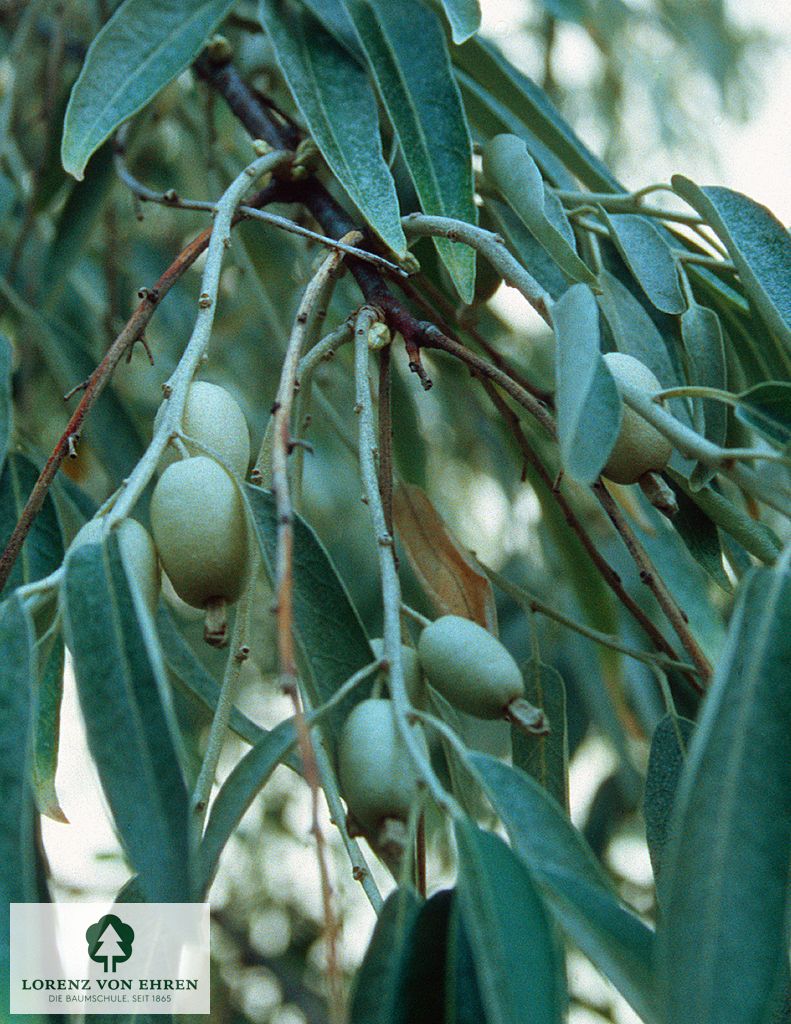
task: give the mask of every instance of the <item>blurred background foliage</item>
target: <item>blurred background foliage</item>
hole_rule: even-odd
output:
[[[42,3],[3,0],[0,11],[0,329],[14,344],[15,441],[27,459],[40,466],[65,425],[72,402],[62,397],[88,375],[131,312],[138,295],[206,223],[206,215],[136,204],[115,175],[109,143],[92,159],[84,182],[75,182],[60,168],[59,143],[64,109],[88,42],[117,5],[107,1]],[[514,0],[502,6],[491,0],[489,12],[509,22],[508,55],[537,80],[577,130],[617,173],[633,171],[653,147],[672,153],[720,145],[724,118],[747,119],[762,96],[761,62],[773,43],[763,33],[736,24],[724,0]],[[452,529],[481,559],[576,619],[629,640],[631,625],[578,547],[561,516],[523,465],[509,433],[464,369],[443,357],[425,358],[435,387],[424,394],[399,350],[394,361],[395,455],[400,478],[425,488]],[[213,892],[216,968],[213,1020],[284,1023],[324,1020],[322,922],[314,856],[308,844],[307,792],[281,767],[228,849]],[[568,693],[572,812],[627,899],[650,920],[655,912],[640,806],[647,742],[665,708],[650,670],[536,615],[529,623],[517,605],[503,598],[498,609],[501,638],[525,661],[537,643],[543,661],[561,671]],[[314,245],[252,222],[238,230],[221,280],[221,306],[204,376],[231,389],[244,408],[256,446],[264,432],[295,307],[321,253]],[[150,438],[155,409],[191,328],[201,261],[160,307],[145,334],[155,365],[138,344],[89,419],[77,459],[67,461],[53,493],[67,540],[128,472]],[[381,634],[378,577],[355,458],[351,351],[343,350],[318,373],[307,436],[314,450],[305,459],[304,513],[331,551],[371,635]],[[187,71],[135,119],[129,141],[129,165],[148,186],[202,199],[216,197],[249,158],[249,138],[224,105]],[[719,651],[730,592],[706,576],[672,531],[639,496],[623,492],[644,543],[661,561],[708,655]],[[107,834],[65,835],[79,826],[44,824],[56,889],[86,897],[115,890],[126,873]],[[521,309],[511,317],[501,293],[468,314],[493,345],[539,384],[550,380],[551,354],[545,328]],[[251,4],[240,2],[224,27],[243,75],[279,106],[293,113],[293,105]],[[272,680],[274,661],[269,595],[261,588],[252,661],[246,668],[242,708],[265,726],[289,713]],[[370,933],[372,918],[333,836],[334,877],[343,914],[342,963],[351,975]],[[628,1020],[628,1010],[580,959],[571,966],[579,1021]],[[576,508],[597,544],[650,614],[658,612],[597,507],[581,499]],[[173,608],[179,625],[210,672],[222,672],[216,655],[198,641],[199,628],[181,608]],[[59,850],[82,843],[98,866],[91,878],[75,879]],[[337,323],[360,302],[355,285],[346,277],[336,291],[327,324]],[[436,290],[455,303],[429,243],[415,249]],[[206,723],[203,710],[182,698],[178,708],[198,750]],[[437,830],[433,842],[434,883],[447,867],[446,837]],[[421,611],[430,611],[404,560],[406,600]],[[396,164],[404,213],[414,206],[409,186]],[[497,728],[480,741],[503,745]]]

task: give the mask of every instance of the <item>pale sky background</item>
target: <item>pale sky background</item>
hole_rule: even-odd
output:
[[[743,0],[728,5],[742,24],[760,26],[772,34],[785,36],[785,41],[761,66],[764,75],[763,96],[749,124],[737,126],[716,115],[711,132],[716,158],[704,150],[671,159],[652,153],[640,162],[640,177],[626,178],[626,186],[637,187],[650,181],[668,180],[673,172],[685,173],[704,184],[720,183],[744,192],[771,208],[786,224],[791,220],[791,190],[788,183],[788,155],[791,151],[791,119],[787,113],[791,93],[791,55],[787,43],[791,28],[791,6],[784,0]],[[72,899],[71,886],[94,886],[98,894],[112,892],[125,880],[126,872],[113,856],[117,847],[94,772],[87,755],[72,679],[69,673],[63,707],[58,788],[62,806],[71,823],[66,826],[43,819],[44,838],[54,877],[61,883],[59,898]],[[483,0],[485,34],[497,41],[514,61],[525,67],[526,50],[513,29],[525,13],[523,0]],[[599,778],[611,769],[609,754],[602,744],[595,740],[588,744],[588,756],[576,764],[571,778],[575,819],[581,820]],[[581,29],[566,27],[558,56],[558,69],[579,75],[595,54]],[[621,869],[631,870],[636,879],[651,878],[645,850],[628,844],[614,851]],[[346,955],[358,957],[373,924],[359,889],[355,923]],[[503,287],[495,299],[499,309],[508,316],[525,316],[518,293]],[[637,1020],[628,1008],[619,1007],[618,1020],[624,1024]],[[582,960],[571,967],[575,977],[589,969]],[[601,1018],[587,1017],[584,1011],[573,1018],[575,1024]],[[587,984],[600,987],[606,983],[588,979]]]

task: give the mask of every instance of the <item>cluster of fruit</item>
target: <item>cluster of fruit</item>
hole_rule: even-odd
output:
[[[248,561],[247,527],[243,503],[237,486],[227,469],[244,479],[250,459],[250,437],[244,414],[235,400],[224,388],[198,380],[189,388],[182,421],[186,458],[180,458],[172,437],[161,460],[161,475],[152,496],[150,511],[152,535],[135,519],[126,519],[116,532],[127,568],[154,612],[160,588],[160,561],[177,595],[189,605],[207,611],[206,641],[222,647],[226,637],[225,606],[238,600],[246,581]],[[84,526],[75,539],[74,546],[101,540],[102,519],[94,519]],[[163,405],[155,420],[155,430],[165,410]]]
[[[153,613],[158,602],[161,563],[175,591],[185,603],[206,612],[205,638],[216,647],[226,643],[225,606],[237,600],[246,582],[249,558],[245,510],[234,476],[245,478],[250,458],[250,436],[243,412],[231,395],[221,387],[200,381],[193,383],[187,395],[180,436],[171,438],[161,460],[161,475],[152,496],[150,514],[153,539],[139,522],[127,518],[116,531],[127,569]],[[403,645],[402,658],[407,695],[414,708],[426,708],[428,697],[427,683],[459,710],[482,719],[513,718],[525,691],[519,666],[500,642],[477,623],[455,616],[442,616],[423,630],[416,650]],[[397,730],[390,700],[372,697],[358,704],[345,723],[339,746],[339,768],[342,790],[354,818],[374,835],[386,819],[405,820],[417,794],[418,773]],[[673,449],[653,427],[627,407],[619,435],[604,472],[618,483],[634,483],[646,472],[664,469]],[[659,382],[643,364],[629,356],[615,353],[604,356],[617,383],[624,380],[649,392],[660,390]],[[75,537],[74,547],[102,539],[102,519],[93,519]],[[383,657],[383,641],[374,639],[371,646],[379,659]],[[426,744],[419,726],[415,726],[420,745]],[[164,414],[164,404],[155,421],[155,430]]]
[[[401,653],[406,691],[412,705],[420,710],[428,704],[428,684],[457,709],[480,719],[507,719],[524,696],[524,681],[517,663],[498,639],[477,623],[459,616],[445,615],[423,628],[416,650],[402,644]],[[360,702],[346,720],[339,742],[339,772],[342,792],[356,821],[373,835],[377,834],[386,819],[405,820],[417,794],[418,778],[413,762],[398,732],[390,699],[370,698]],[[378,658],[383,656],[383,640],[372,640],[372,647]],[[425,739],[419,726],[415,726],[418,742],[425,748]]]

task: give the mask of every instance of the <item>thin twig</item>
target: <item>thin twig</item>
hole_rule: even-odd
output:
[[[183,414],[188,392],[196,371],[209,343],[215,316],[223,258],[230,243],[230,234],[237,206],[254,181],[290,160],[289,153],[277,151],[258,158],[242,171],[226,190],[217,205],[208,245],[198,301],[198,311],[190,338],[178,363],[162,390],[168,398],[160,421],[148,447],[128,478],[124,481],[114,504],[108,515],[108,522],[112,524],[128,516],[152,476],[170,438],[181,431]]]
[[[736,462],[731,462],[728,449],[717,446],[681,422],[659,405],[651,396],[641,389],[630,384],[620,382],[619,387],[624,402],[668,438],[683,455],[696,460],[728,476],[746,492],[787,517],[791,516],[791,503],[774,484]]]
[[[379,353],[378,457],[379,469],[379,486],[388,534],[393,535],[393,467],[392,434],[393,429],[391,399],[391,345],[386,345]]]
[[[554,420],[545,405],[526,390],[504,371],[485,360],[460,343],[448,337],[431,324],[424,324],[423,348],[435,348],[446,352],[465,363],[476,372],[499,386],[516,402],[529,412],[545,430],[549,437],[554,439],[556,435]]]
[[[382,593],[384,632],[384,655],[389,664],[389,685],[396,728],[417,771],[418,776],[440,808],[449,813],[456,813],[456,802],[444,789],[417,738],[411,719],[414,710],[410,704],[405,684],[402,653],[400,616],[401,594],[395,558],[394,539],[388,528],[379,488],[375,454],[377,446],[376,431],[368,374],[369,349],[368,344],[369,331],[379,318],[378,311],[370,307],[362,307],[355,321],[355,409],[359,416],[359,451],[360,469],[377,547]]]
[[[539,613],[596,642],[646,664],[658,665],[688,673],[697,671],[692,665],[672,659],[660,653],[653,653],[634,648],[623,642],[619,636],[604,633],[580,623],[542,601],[535,595],[524,588],[513,583],[486,565],[481,566],[494,583],[518,604],[532,614]]]
[[[5,585],[25,540],[44,503],[46,496],[62,462],[72,450],[75,438],[79,438],[85,420],[127,351],[139,340],[158,306],[173,286],[208,247],[212,232],[211,227],[204,230],[182,250],[151,288],[141,288],[139,303],[95,370],[84,384],[83,396],[47,460],[33,487],[16,525],[0,558],[0,592]],[[270,191],[265,189],[257,195],[257,200],[263,204],[269,201]],[[0,288],[13,304],[14,296],[1,280]]]
[[[445,335],[457,341],[461,341],[458,335],[450,326],[445,318],[456,320],[458,324],[458,332],[468,335],[489,357],[494,364],[539,401],[551,406],[553,398],[552,393],[537,386],[511,364],[478,329],[474,324],[459,319],[452,304],[439,289],[424,274],[417,280],[399,281],[398,286],[406,295],[432,317]]]
[[[671,211],[645,205],[640,202],[641,196],[647,193],[642,189],[640,193],[622,194],[578,192],[562,190],[554,190],[557,197],[565,204],[596,204],[609,211],[640,214],[646,216],[694,226],[702,225],[706,223],[699,215]],[[671,186],[666,186],[667,190],[672,191]]]
[[[552,326],[550,311],[553,303],[549,294],[510,253],[502,237],[484,229],[452,218],[424,215],[415,213],[402,218],[402,225],[408,236],[440,236],[469,245],[481,253],[501,275],[506,283],[518,289],[528,302],[547,323]]]
[[[371,263],[396,276],[407,277],[408,272],[391,261],[377,254],[313,231],[283,216],[241,203],[237,208],[240,218],[254,219]],[[183,197],[171,190],[160,192],[150,189],[139,181],[129,170],[124,160],[123,146],[116,146],[115,165],[118,176],[139,200],[185,211],[214,212],[217,204],[209,201],[196,200]]]
[[[696,667],[701,678],[706,685],[712,677],[712,667],[690,630],[687,616],[670,592],[659,573],[601,478],[593,486],[593,490],[616,530],[620,535],[639,571],[641,580],[653,593]]]
[[[333,905],[333,892],[327,864],[325,842],[319,819],[319,773],[315,750],[302,708],[298,685],[298,673],[293,635],[293,513],[289,478],[288,459],[292,450],[291,417],[297,373],[303,345],[328,281],[337,272],[342,256],[336,251],[327,256],[308,286],[299,307],[284,359],[273,411],[272,488],[275,496],[278,520],[275,583],[278,651],[280,668],[281,688],[290,698],[294,707],[299,747],[305,778],[310,788],[312,808],[312,830],[316,844],[326,932],[330,1005],[334,1021],[344,1020],[343,997],[337,957],[337,922]]]

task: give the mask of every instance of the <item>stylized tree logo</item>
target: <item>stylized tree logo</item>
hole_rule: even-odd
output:
[[[130,958],[135,935],[131,927],[114,914],[106,914],[86,930],[86,937],[90,959],[98,963],[103,963],[105,972],[115,972],[118,963],[124,962]]]

